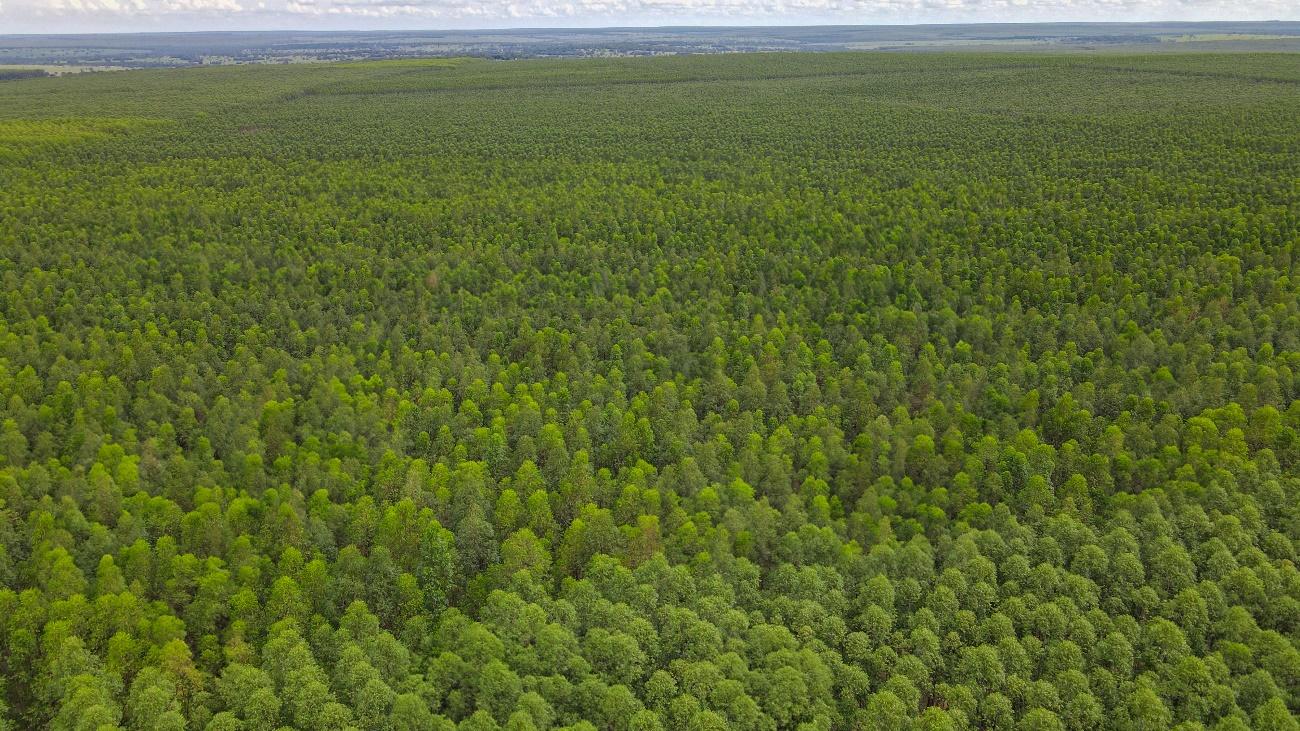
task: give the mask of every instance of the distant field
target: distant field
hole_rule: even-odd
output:
[[[1162,36],[1160,40],[1180,43],[1195,42],[1236,41],[1286,40],[1297,40],[1295,35],[1280,35],[1237,33],[1202,33],[1200,34],[1186,34],[1175,36]]]
[[[355,61],[399,58],[471,56],[497,58],[650,56],[654,55],[740,52],[882,50],[910,52],[963,49],[1124,53],[1147,52],[1178,43],[1200,50],[1267,51],[1300,49],[1300,21],[1247,22],[1075,23],[958,24],[899,26],[687,27],[376,32],[219,32],[102,35],[0,36],[0,63],[57,64],[145,67],[322,61]]]
[[[65,65],[48,64],[44,65],[36,64],[0,64],[0,74],[9,71],[42,71],[51,75],[60,75],[99,71],[107,71],[126,70],[127,66],[77,65],[73,64]]]

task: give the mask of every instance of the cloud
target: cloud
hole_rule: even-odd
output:
[[[589,26],[710,23],[717,24],[977,22],[1028,21],[1267,19],[1296,17],[1298,6],[1294,0],[597,0],[0,0],[0,32],[77,32],[101,30],[190,30],[292,28],[479,28],[545,25]]]
[[[32,3],[34,11],[57,16],[72,16],[90,14],[108,14],[150,16],[173,15],[210,12],[219,13],[239,13],[244,11],[244,7],[236,0],[47,0],[42,3]]]

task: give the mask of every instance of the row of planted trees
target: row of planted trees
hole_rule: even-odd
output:
[[[1293,729],[1300,706],[1300,221],[1290,191],[1300,170],[1288,58],[1077,60],[987,56],[909,57],[804,56],[779,69],[764,55],[606,63],[567,80],[551,62],[200,70],[14,82],[3,89],[42,124],[9,123],[0,224],[0,727],[79,729],[860,729]]]

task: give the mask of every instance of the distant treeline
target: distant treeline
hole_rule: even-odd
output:
[[[0,69],[0,81],[5,81],[34,78],[41,78],[53,75],[41,69]]]

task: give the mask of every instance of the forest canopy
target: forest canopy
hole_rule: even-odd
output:
[[[138,71],[4,82],[0,96],[0,729],[585,731],[915,729],[1298,729],[1300,670],[1300,55],[895,55],[854,53],[569,61],[452,60]]]

